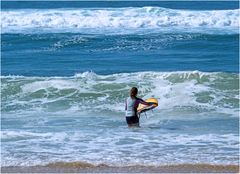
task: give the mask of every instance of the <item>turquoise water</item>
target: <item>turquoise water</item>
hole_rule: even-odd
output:
[[[116,166],[139,165],[181,164],[185,163],[238,164],[239,132],[239,30],[239,11],[237,2],[118,2],[114,4],[106,2],[61,2],[57,3],[49,2],[2,2],[2,22],[1,45],[2,49],[1,74],[1,166],[35,165],[61,161],[67,162],[74,161],[81,161],[96,164],[103,163]],[[124,110],[124,102],[129,90],[133,86],[137,86],[139,90],[139,97],[144,98],[154,97],[159,99],[159,106],[153,111],[141,116],[141,128],[129,129],[125,123]]]

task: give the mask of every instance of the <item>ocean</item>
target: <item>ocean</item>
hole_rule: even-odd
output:
[[[2,1],[1,20],[1,166],[33,166],[61,162],[84,162],[95,165],[102,164],[110,166],[155,166],[177,164],[222,164],[239,165],[239,7],[237,1],[193,2],[156,1],[142,2],[63,2],[26,2]],[[138,87],[140,98],[146,99],[153,96],[159,100],[159,106],[153,110],[141,115],[140,122],[140,128],[128,128],[125,119],[125,101],[132,86]]]

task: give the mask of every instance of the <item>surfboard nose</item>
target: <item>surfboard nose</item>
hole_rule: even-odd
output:
[[[151,104],[156,107],[158,106],[158,100],[155,98],[149,98],[146,100],[145,101]]]
[[[137,109],[138,112],[140,113],[145,112],[149,110],[151,110],[158,106],[158,100],[155,98],[149,98],[145,100],[146,102],[151,104],[151,106],[148,106],[141,104],[140,103]]]

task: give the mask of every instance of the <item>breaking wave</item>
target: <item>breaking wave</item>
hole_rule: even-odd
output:
[[[220,113],[227,113],[234,116],[238,116],[239,90],[239,86],[238,82],[239,78],[238,74],[234,73],[208,73],[197,71],[185,72],[150,72],[126,73],[107,75],[98,75],[92,72],[80,73],[70,77],[36,77],[14,76],[1,76],[2,86],[2,112],[15,112],[31,110],[35,110],[47,112],[68,111],[85,111],[108,112],[123,113],[124,101],[128,94],[129,89],[133,86],[139,87],[139,93],[140,97],[145,98],[154,97],[159,99],[159,108],[161,111],[170,109],[187,110],[199,113],[203,112],[216,111]]]
[[[140,8],[132,7],[127,8],[91,8],[86,9],[82,8],[64,9],[31,9],[9,10],[2,10],[1,15],[2,33],[33,33],[46,32],[55,33],[62,32],[79,33],[77,32],[86,33],[112,33],[147,32],[187,32],[220,33],[238,33],[239,21],[239,9],[231,10],[214,10],[208,11],[204,10],[200,11],[171,9],[159,7],[144,7]]]

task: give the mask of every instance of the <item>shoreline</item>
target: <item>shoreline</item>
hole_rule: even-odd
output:
[[[239,173],[239,165],[223,165],[201,164],[186,164],[170,165],[148,166],[137,165],[133,166],[110,166],[102,164],[96,166],[88,163],[77,162],[73,162],[67,163],[60,162],[56,163],[52,163],[44,166],[9,166],[1,167],[1,173]]]

